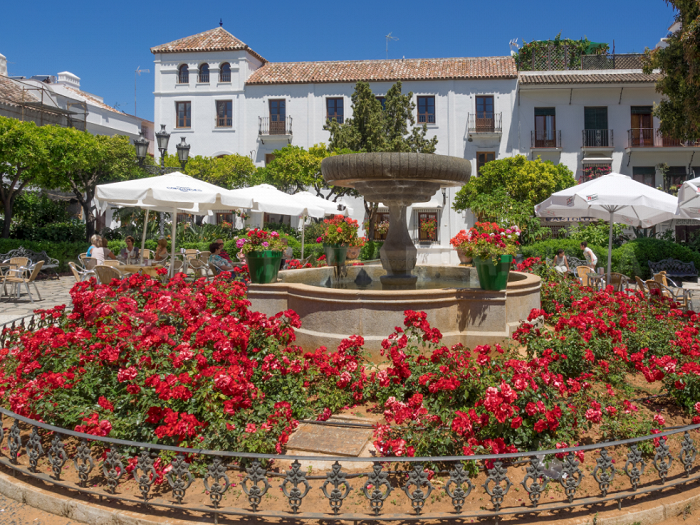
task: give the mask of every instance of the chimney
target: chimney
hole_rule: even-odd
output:
[[[0,75],[6,76],[8,75],[7,68],[7,60],[5,56],[1,54],[0,55]]]
[[[55,84],[61,85],[65,85],[80,90],[80,77],[77,76],[69,72],[65,71],[58,73],[58,80]]]

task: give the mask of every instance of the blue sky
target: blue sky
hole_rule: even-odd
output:
[[[81,89],[104,97],[105,102],[128,113],[134,113],[134,72],[138,66],[152,71],[137,79],[137,114],[143,118],[153,119],[153,56],[149,51],[150,47],[217,27],[221,17],[226,29],[270,61],[301,61],[379,59],[385,58],[385,35],[391,33],[400,40],[389,43],[389,58],[413,58],[508,55],[508,41],[516,37],[526,41],[552,38],[561,31],[562,37],[576,39],[586,36],[592,41],[614,43],[617,52],[640,52],[655,45],[673,21],[673,10],[662,0],[589,0],[585,2],[566,0],[433,0],[429,2],[412,0],[358,0],[346,3],[319,0],[294,2],[273,0],[262,1],[130,1],[113,2],[76,0],[69,3],[40,0],[31,3],[5,2],[0,29],[0,52],[7,57],[9,75],[55,74],[66,69],[81,77]]]

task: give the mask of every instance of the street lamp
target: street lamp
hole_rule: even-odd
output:
[[[167,174],[181,170],[184,170],[189,157],[190,145],[185,143],[185,137],[181,137],[181,143],[176,145],[179,162],[182,168],[169,168],[165,167],[165,155],[167,151],[170,135],[165,129],[165,125],[161,125],[161,130],[155,134],[156,136],[157,146],[160,153],[160,166],[146,166],[144,163],[147,153],[149,142],[144,136],[142,131],[140,139],[134,139],[134,144],[139,165],[141,167],[152,174]]]
[[[181,143],[176,145],[178,157],[182,168],[184,171],[189,155],[190,145],[185,143],[185,137],[181,137]]]

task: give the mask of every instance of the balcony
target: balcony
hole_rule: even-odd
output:
[[[614,145],[613,138],[613,129],[596,129],[594,130],[582,130],[582,149],[613,149]]]
[[[562,148],[561,143],[561,130],[535,130],[531,132],[531,149],[540,149],[559,150]]]
[[[221,71],[219,74],[219,82],[224,83],[230,83],[231,81],[231,72],[229,71]]]
[[[263,144],[264,144],[266,140],[285,139],[290,143],[292,138],[292,117],[289,116],[285,117],[259,117],[259,135]]]
[[[230,116],[216,116],[215,119],[215,127],[218,128],[231,128],[232,126],[232,117]]]
[[[200,83],[204,83],[208,84],[210,81],[210,77],[209,73],[201,73],[203,74],[198,74],[198,78],[197,82]]]
[[[502,135],[502,113],[485,113],[483,114],[468,114],[468,135],[485,136]]]
[[[683,141],[676,139],[663,136],[658,128],[636,128],[628,130],[628,136],[627,149],[648,148],[661,148],[676,149],[680,150],[690,148],[700,148],[700,140],[692,141]]]

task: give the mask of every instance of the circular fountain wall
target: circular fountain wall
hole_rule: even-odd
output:
[[[471,348],[477,345],[501,343],[508,339],[521,321],[527,319],[531,309],[540,307],[540,278],[530,274],[511,272],[506,291],[484,291],[479,288],[476,270],[468,267],[421,265],[415,267],[414,272],[418,279],[415,289],[405,290],[381,290],[380,278],[387,272],[379,265],[346,267],[346,276],[336,280],[333,267],[282,271],[278,283],[261,285],[249,284],[248,295],[252,309],[270,315],[289,309],[299,313],[303,326],[296,331],[298,344],[310,352],[323,345],[333,350],[345,338],[353,334],[364,336],[366,348],[374,361],[380,361],[381,341],[394,331],[394,327],[403,326],[404,310],[426,311],[429,323],[441,331],[445,346],[460,343]]]

